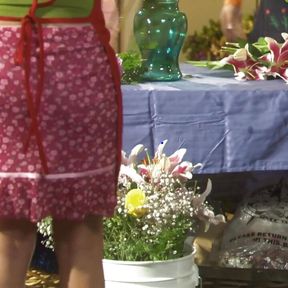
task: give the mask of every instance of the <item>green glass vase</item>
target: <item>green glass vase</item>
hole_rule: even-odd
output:
[[[179,67],[179,55],[187,33],[187,19],[185,14],[179,11],[178,0],[144,0],[142,8],[137,13],[134,18],[134,35],[142,57],[145,72],[142,78],[148,81],[174,81],[182,78],[182,74]]]

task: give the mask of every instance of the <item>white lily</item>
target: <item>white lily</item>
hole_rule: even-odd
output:
[[[207,185],[205,191],[200,195],[197,198],[193,199],[192,204],[195,209],[197,217],[202,221],[205,223],[205,232],[209,230],[210,224],[218,225],[218,224],[226,222],[225,217],[221,214],[219,214],[215,216],[214,212],[205,206],[203,205],[207,197],[210,193],[212,189],[212,183],[210,179],[208,179]]]
[[[224,216],[225,215],[219,214],[215,216],[214,212],[208,208],[203,206],[204,207],[199,208],[196,212],[197,217],[202,221],[203,221],[205,226],[204,230],[206,233],[209,229],[211,224],[215,225],[219,225],[221,223],[225,223],[226,221],[226,220]]]
[[[162,157],[164,148],[165,148],[166,143],[167,145],[168,140],[165,140],[161,142],[158,146],[155,153],[155,159],[160,159]]]
[[[124,175],[128,177],[134,182],[138,184],[144,183],[145,182],[143,178],[132,168],[128,166],[122,165],[121,164],[120,170],[120,174],[121,176]]]
[[[194,208],[198,209],[205,201],[207,197],[210,193],[212,190],[212,183],[211,179],[208,179],[206,188],[204,192],[202,194],[198,195],[198,197],[194,199],[192,203]]]
[[[123,150],[122,153],[122,164],[127,166],[130,165],[134,165],[136,164],[137,156],[144,150],[144,146],[143,144],[139,144],[135,146],[131,151],[128,158],[127,159],[126,154]]]
[[[170,157],[165,156],[167,155],[162,154],[162,156],[158,163],[159,163],[159,169],[162,171],[166,172],[168,174],[170,170],[171,162],[169,158]]]

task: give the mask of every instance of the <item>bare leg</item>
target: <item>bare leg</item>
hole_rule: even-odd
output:
[[[26,275],[33,253],[35,247],[36,237],[36,224],[31,223],[27,220],[14,220],[0,219],[0,288],[24,288],[25,284]]]
[[[104,280],[102,264],[103,252],[102,217],[90,216],[85,220],[80,222],[64,220],[54,220],[54,232],[55,248],[59,266],[61,288],[104,288]]]

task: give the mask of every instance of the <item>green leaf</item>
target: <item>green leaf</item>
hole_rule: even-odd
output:
[[[257,59],[263,55],[263,52],[259,49],[253,44],[248,43],[247,46],[248,53],[256,60]]]
[[[127,52],[119,53],[118,56],[122,61],[122,68],[123,72],[121,80],[122,84],[130,84],[137,83],[141,82],[141,78],[142,76],[145,72],[145,70],[142,65],[143,61],[142,57],[141,59],[141,54],[135,51],[129,51]]]
[[[222,61],[186,61],[186,63],[191,64],[196,67],[205,67],[213,70],[220,69],[233,70],[233,67],[229,64],[226,63]]]

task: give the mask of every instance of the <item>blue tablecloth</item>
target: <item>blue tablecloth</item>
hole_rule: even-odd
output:
[[[153,155],[155,149],[162,140],[169,139],[165,151],[168,155],[180,147],[188,148],[184,159],[194,163],[199,162],[205,164],[199,173],[207,173],[284,170],[288,170],[288,87],[283,80],[253,81],[240,82],[234,79],[232,71],[219,70],[215,71],[204,68],[197,68],[187,64],[182,64],[182,71],[185,76],[183,80],[174,82],[158,82],[133,85],[123,85],[124,103],[124,121],[123,150],[128,153],[138,143],[144,144]]]

